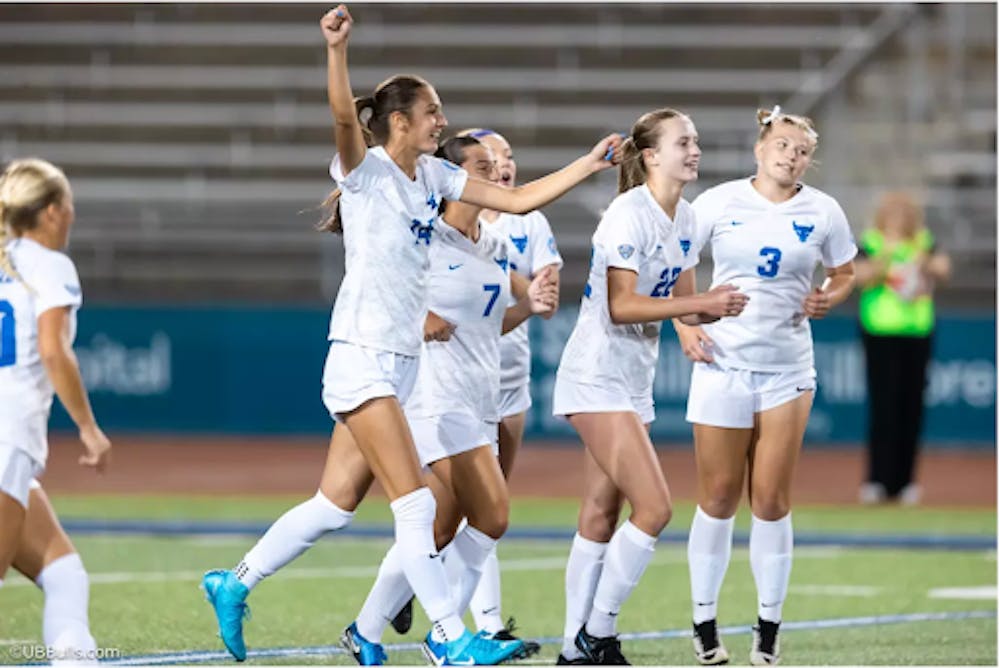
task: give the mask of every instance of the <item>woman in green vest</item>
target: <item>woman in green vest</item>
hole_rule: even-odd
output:
[[[932,234],[924,225],[923,209],[906,193],[892,192],[884,195],[879,204],[873,226],[861,235],[856,266],[857,283],[861,288],[859,315],[866,358],[869,405],[868,474],[859,496],[862,503],[875,503],[894,498],[905,504],[918,503],[921,489],[914,481],[914,469],[923,414],[923,398],[935,319],[932,293],[936,284],[949,279],[951,268],[949,257],[939,250]]]

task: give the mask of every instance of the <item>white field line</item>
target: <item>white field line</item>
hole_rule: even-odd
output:
[[[945,599],[970,600],[996,600],[998,593],[996,585],[986,585],[984,586],[961,587],[939,588],[931,589],[928,593],[928,598]]]
[[[91,585],[126,584],[141,582],[200,582],[205,570],[182,570],[178,571],[130,571],[89,573]],[[280,577],[291,579],[359,578],[375,578],[379,565],[364,566],[349,566],[333,568],[292,568],[281,571]],[[501,569],[507,572],[560,571],[565,569],[567,556],[561,556],[514,559],[501,559]],[[650,566],[676,565],[686,563],[687,557],[682,551],[662,550],[655,556]],[[804,548],[796,551],[796,558],[833,558],[840,552],[840,548]],[[19,576],[3,583],[4,587],[33,586],[32,582]],[[746,561],[748,557],[745,550],[733,554],[733,561]]]

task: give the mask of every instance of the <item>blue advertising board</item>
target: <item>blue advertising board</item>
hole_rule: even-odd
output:
[[[332,425],[320,398],[322,373],[325,357],[328,310],[319,308],[156,307],[87,306],[80,314],[76,350],[97,416],[107,431],[235,433],[328,433]],[[992,313],[981,316],[942,316],[938,322],[926,394],[925,440],[932,444],[996,445],[996,321]],[[863,441],[867,422],[864,358],[855,321],[842,315],[813,323],[819,389],[806,437],[809,441],[855,443]],[[551,321],[533,323],[533,404],[527,424],[528,437],[542,439],[574,436],[567,424],[551,416],[551,390],[560,355],[576,319],[576,308],[562,308]],[[689,441],[691,427],[683,420],[691,367],[668,326],[664,331],[655,387],[657,418],[652,431],[655,441]],[[68,416],[58,407],[53,418],[54,428],[71,428]]]

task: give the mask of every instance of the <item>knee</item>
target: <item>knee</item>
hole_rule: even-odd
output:
[[[603,507],[591,499],[585,499],[578,519],[578,530],[581,536],[591,541],[599,543],[605,543],[609,542],[616,528],[620,510],[617,506],[613,507]]]
[[[703,511],[711,517],[720,518],[728,518],[734,515],[738,507],[742,490],[742,481],[723,478],[717,478],[703,484],[701,493],[698,502]]]
[[[669,498],[646,504],[634,504],[631,520],[634,525],[649,535],[654,536],[659,535],[672,519],[672,506]]]
[[[769,521],[777,521],[790,513],[790,501],[789,494],[781,490],[754,490],[751,495],[751,508],[753,515],[762,520]]]
[[[499,503],[481,511],[469,517],[469,524],[488,536],[498,541],[507,530],[509,522],[509,505],[506,503]]]

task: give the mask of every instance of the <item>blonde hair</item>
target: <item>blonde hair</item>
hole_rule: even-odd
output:
[[[619,167],[618,190],[619,194],[645,183],[647,179],[646,168],[642,158],[642,150],[648,148],[654,148],[659,140],[662,129],[660,122],[666,120],[678,117],[686,117],[684,113],[672,108],[662,108],[644,114],[636,121],[632,128],[631,133],[624,141],[622,145],[622,160]]]
[[[776,106],[770,110],[759,108],[756,113],[757,122],[759,126],[758,142],[763,141],[770,133],[776,124],[780,123],[793,126],[803,131],[812,142],[814,149],[818,142],[819,136],[811,119],[807,117],[782,112],[780,106]]]
[[[23,283],[23,279],[14,267],[6,250],[8,235],[19,236],[25,231],[36,227],[38,214],[51,204],[61,202],[70,192],[68,180],[62,170],[47,161],[37,158],[23,158],[11,162],[0,176],[0,269],[9,276]]]

